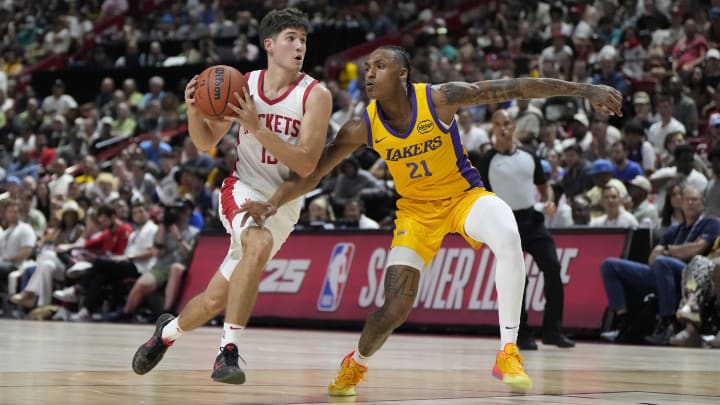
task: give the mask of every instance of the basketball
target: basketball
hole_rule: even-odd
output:
[[[237,105],[237,101],[233,95],[236,91],[242,96],[242,87],[247,88],[247,83],[243,74],[238,70],[230,66],[224,65],[215,65],[208,68],[201,72],[198,78],[198,84],[194,94],[195,104],[199,111],[208,118],[221,120],[227,115],[231,115],[233,111],[228,104],[229,101]]]

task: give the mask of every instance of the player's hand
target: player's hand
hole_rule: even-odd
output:
[[[190,105],[194,106],[195,102],[194,94],[198,86],[198,75],[195,75],[186,85],[184,93],[185,102],[189,107]]]
[[[235,115],[226,115],[223,119],[230,121],[239,123],[241,125],[252,134],[256,133],[260,125],[253,97],[249,93],[248,89],[244,87],[242,90],[242,94],[235,92],[233,95],[237,102],[236,104],[228,101],[228,105],[233,111]]]
[[[554,202],[552,201],[546,201],[544,204],[543,209],[546,216],[551,217],[551,218],[555,216],[556,212],[556,207]]]
[[[623,97],[619,91],[609,86],[603,85],[590,85],[588,94],[586,96],[596,111],[608,115],[613,115],[622,116],[622,112],[621,110]]]
[[[265,219],[273,215],[278,211],[274,204],[262,201],[247,201],[239,206],[236,213],[244,213],[240,226],[244,226],[249,218],[252,218],[259,227],[263,229]]]

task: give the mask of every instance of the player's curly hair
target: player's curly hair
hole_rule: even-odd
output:
[[[309,32],[311,28],[309,21],[305,14],[296,8],[287,8],[279,10],[273,10],[264,16],[260,23],[258,31],[261,47],[265,39],[272,38],[276,36],[284,30],[290,28],[302,28],[305,32]]]
[[[412,86],[411,73],[411,67],[410,56],[408,52],[403,48],[399,46],[391,45],[382,45],[377,48],[382,49],[390,51],[393,53],[395,58],[399,64],[407,70],[406,89],[410,94],[410,87]]]

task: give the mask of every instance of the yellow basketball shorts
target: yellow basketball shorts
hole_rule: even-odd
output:
[[[478,249],[483,243],[474,240],[467,235],[464,230],[465,221],[474,203],[480,198],[495,194],[481,187],[476,187],[450,198],[438,200],[425,201],[402,198],[397,201],[398,210],[393,240],[391,247],[402,246],[413,250],[422,257],[427,266],[439,249],[446,235],[453,233],[460,234],[473,248]]]

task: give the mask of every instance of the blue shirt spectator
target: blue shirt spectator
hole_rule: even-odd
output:
[[[141,142],[139,146],[145,155],[148,161],[151,161],[155,164],[159,166],[160,162],[160,155],[164,152],[171,152],[172,148],[169,144],[165,142],[160,140],[160,136],[158,132],[153,132],[148,140]]]

